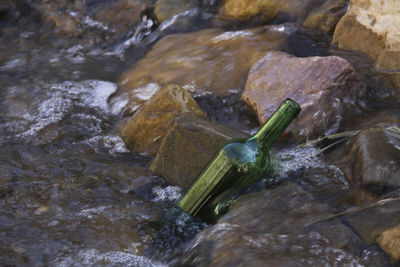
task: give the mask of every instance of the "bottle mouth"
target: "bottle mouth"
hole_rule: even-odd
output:
[[[294,100],[290,98],[286,98],[281,104],[279,109],[285,112],[289,111],[295,113],[295,117],[296,116],[300,113],[301,109],[300,105],[294,101]]]

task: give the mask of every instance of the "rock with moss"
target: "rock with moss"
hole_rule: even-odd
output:
[[[191,113],[197,116],[205,117],[205,113],[201,109],[189,93],[181,87],[176,85],[167,85],[162,88],[145,103],[134,115],[121,131],[121,136],[129,149],[135,153],[143,153],[153,155],[156,153],[161,143],[167,132],[170,123],[178,116],[185,113]]]
[[[153,172],[162,176],[169,184],[181,186],[184,190],[190,185],[216,152],[220,148],[228,141],[234,138],[249,138],[246,134],[236,131],[225,126],[210,122],[209,120],[190,114],[186,114],[179,117],[174,121],[165,137],[155,158],[150,167]]]

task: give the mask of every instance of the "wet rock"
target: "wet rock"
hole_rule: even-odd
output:
[[[151,83],[163,85],[170,83],[196,88],[203,88],[219,96],[231,94],[229,90],[240,90],[244,87],[246,76],[251,65],[265,52],[272,49],[282,49],[290,27],[280,26],[269,26],[255,29],[225,32],[221,29],[215,28],[198,31],[193,33],[168,35],[154,45],[152,49],[144,58],[139,61],[120,78],[119,85],[125,92]]]
[[[358,209],[354,209],[354,211],[350,211],[344,217],[346,221],[363,239],[368,244],[375,243],[377,238],[384,232],[396,226],[400,225],[400,199],[399,197],[400,191],[398,190],[385,195],[371,203],[367,203]]]
[[[398,226],[397,226],[382,233],[377,240],[378,243],[381,248],[390,256],[392,260],[398,262],[400,259],[400,227]]]
[[[154,13],[157,19],[160,23],[174,16],[175,15],[185,11],[191,9],[198,7],[198,1],[192,0],[157,0],[156,5],[155,3]]]
[[[299,116],[286,131],[298,141],[304,141],[308,138],[336,132],[342,122],[346,117],[347,112],[353,114],[357,112],[358,106],[364,98],[366,90],[365,86],[359,79],[350,64],[344,59],[336,56],[299,58],[288,55],[281,52],[268,52],[251,67],[242,98],[257,114],[260,124],[264,124],[284,99],[289,96],[301,105],[302,111]]]
[[[333,31],[340,18],[345,14],[347,5],[350,0],[328,0],[318,7],[312,10],[309,14],[303,25],[309,28],[316,28],[327,33],[329,33]]]
[[[381,1],[361,0],[353,0],[350,5],[347,12],[341,19],[337,25],[334,35],[333,42],[338,44],[339,48],[343,49],[360,51],[365,53],[375,60],[378,58],[381,51],[387,48],[394,49],[400,48],[400,40],[399,35],[400,27],[400,18],[397,13],[400,7],[400,3],[396,0]]]
[[[147,102],[134,115],[124,128],[122,129],[121,136],[129,149],[134,152],[154,154],[158,148],[167,131],[169,125],[172,120],[179,115],[185,113],[192,113],[198,116],[205,116],[205,115],[196,102],[188,92],[179,86],[172,85],[165,86]]]
[[[184,252],[183,263],[198,266],[242,266],[246,265],[253,266],[295,266],[300,265],[321,266],[325,264],[332,265],[342,265],[352,261],[361,263],[361,259],[357,257],[363,242],[348,228],[336,219],[329,221],[312,224],[316,221],[330,215],[330,213],[325,206],[314,201],[313,197],[304,191],[297,185],[293,183],[285,183],[274,189],[267,190],[242,197],[217,224],[199,233]]]
[[[352,139],[349,145],[350,150],[347,156],[347,163],[350,163],[351,167],[351,178],[356,184],[370,189],[380,195],[389,190],[400,187],[400,130],[395,128],[372,128],[362,131],[354,137]]]
[[[204,119],[191,114],[187,114],[177,118],[168,131],[150,168],[153,172],[162,176],[169,184],[181,186],[184,190],[193,182],[196,177],[219,148],[223,146],[227,141],[233,138],[248,138],[248,136],[242,133],[221,125],[216,124]]]
[[[263,21],[270,21],[276,19],[280,21],[303,21],[306,17],[309,11],[324,2],[321,0],[308,0],[304,1],[288,0],[264,0],[260,1],[246,0],[224,0],[220,9],[220,17],[227,19],[247,20],[255,16],[261,16]]]

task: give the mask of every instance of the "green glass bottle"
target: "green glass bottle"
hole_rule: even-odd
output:
[[[268,174],[270,167],[269,151],[272,145],[288,126],[301,110],[300,106],[294,101],[288,98],[282,103],[278,109],[257,133],[249,139],[237,140],[233,140],[219,150],[189,188],[185,195],[179,200],[178,205],[182,210],[193,216],[199,217],[209,222],[214,222],[220,214],[226,204],[223,203],[225,196],[261,179]]]

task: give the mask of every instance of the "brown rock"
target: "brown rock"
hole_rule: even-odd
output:
[[[119,84],[123,91],[128,91],[152,83],[163,85],[170,83],[177,84],[181,86],[189,85],[198,88],[204,88],[219,96],[229,94],[229,90],[241,90],[244,86],[249,67],[263,54],[272,49],[282,49],[288,34],[283,27],[269,26],[255,29],[227,32],[217,28],[208,29],[192,33],[168,35],[158,42],[146,56],[135,64],[131,69],[124,73],[120,79]]]
[[[366,53],[377,63],[376,67],[377,73],[376,78],[378,82],[379,86],[380,95],[377,95],[379,101],[390,101],[400,96],[400,72],[398,60],[400,56],[400,17],[398,13],[400,9],[400,2],[396,0],[381,1],[365,0],[352,0],[348,10],[338,23],[334,33],[333,42],[338,45],[340,49],[359,51]]]
[[[385,42],[383,37],[377,33],[372,31],[366,26],[362,24],[358,23],[357,18],[353,15],[346,14],[338,23],[335,29],[333,39],[333,43],[338,45],[340,49],[352,50],[359,51],[363,52],[370,56],[375,61],[385,46]]]
[[[320,6],[312,10],[309,14],[303,25],[309,28],[316,28],[327,33],[329,33],[334,30],[337,23],[341,17],[345,14],[347,5],[350,0],[328,0]]]
[[[175,15],[190,9],[196,8],[198,5],[198,1],[194,0],[157,0],[156,5],[155,3],[154,13],[157,19],[160,23],[174,16]]]
[[[400,49],[400,17],[397,12],[400,8],[400,2],[396,0],[377,1],[371,0],[352,0],[348,10],[339,22],[335,30],[333,42],[338,44],[340,49],[354,50],[363,52],[369,55],[372,59],[376,60],[382,50],[387,48],[394,49]]]
[[[261,16],[263,21],[270,21],[278,17],[280,17],[286,21],[303,21],[306,17],[309,11],[323,2],[323,0],[306,0],[302,1],[292,0],[263,0],[259,1],[251,0],[224,0],[220,9],[220,16],[225,19],[230,19],[247,20],[257,15]]]
[[[205,115],[196,102],[187,91],[176,85],[168,85],[165,86],[147,102],[135,114],[128,123],[122,130],[121,136],[129,149],[134,152],[154,154],[158,148],[167,131],[169,125],[174,118],[183,113],[192,113],[198,116],[205,116]]]
[[[400,259],[400,227],[398,226],[383,232],[379,237],[378,236],[377,242],[382,249],[383,250],[390,256],[392,260],[398,262]]]
[[[249,72],[245,90],[242,96],[243,100],[257,113],[260,124],[264,124],[284,98],[290,97],[300,104],[302,111],[297,119],[293,122],[287,131],[299,141],[304,141],[308,138],[335,132],[346,114],[357,112],[356,103],[363,99],[366,89],[364,85],[358,78],[350,64],[342,58],[333,56],[301,58],[294,57],[281,52],[269,52],[254,64]]]
[[[204,119],[188,113],[177,118],[168,131],[150,168],[153,172],[162,176],[169,184],[181,186],[185,190],[194,180],[219,148],[223,146],[226,142],[233,138],[248,138],[248,136],[242,133],[221,125],[216,124]]]

